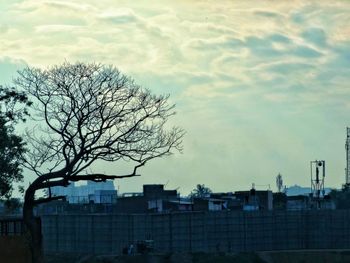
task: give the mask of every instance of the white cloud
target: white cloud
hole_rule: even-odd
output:
[[[109,9],[104,11],[96,16],[99,19],[104,20],[110,22],[114,24],[121,24],[126,23],[137,22],[139,19],[132,9],[128,8],[120,8],[116,9]]]
[[[27,11],[39,10],[44,11],[51,11],[49,10],[50,8],[52,12],[58,10],[62,12],[63,11],[80,12],[89,11],[93,11],[97,10],[92,6],[94,5],[89,5],[85,3],[78,2],[74,3],[73,1],[68,1],[38,0],[32,1],[34,0],[25,0],[25,1],[18,2],[20,3],[14,5],[15,9],[17,9]]]
[[[158,1],[154,2],[138,1],[131,2],[106,0],[68,1],[26,0],[15,4],[6,4],[6,10],[0,18],[0,51],[2,55],[43,67],[68,60],[93,61],[116,65],[124,72],[135,77],[144,85],[158,93],[171,93],[173,101],[178,104],[178,122],[184,124],[188,132],[184,151],[191,154],[175,157],[177,167],[183,165],[179,173],[191,173],[215,184],[209,174],[218,173],[225,182],[251,182],[257,169],[249,162],[258,163],[261,170],[271,175],[262,175],[265,181],[279,172],[274,169],[282,164],[292,174],[299,174],[295,180],[304,180],[306,171],[300,167],[316,154],[311,145],[303,145],[309,137],[315,136],[319,139],[348,124],[349,90],[347,86],[350,74],[350,49],[349,34],[350,4],[342,0],[331,3],[312,1],[269,2],[215,1]],[[230,180],[225,171],[216,172],[220,165],[235,174],[235,180]],[[171,162],[165,162],[158,167],[154,166],[147,172],[160,171]],[[334,149],[333,155],[341,160],[343,152]],[[344,169],[340,165],[331,172],[338,174]],[[327,155],[329,145],[318,153]],[[339,179],[333,178],[332,185],[339,184]],[[334,157],[330,156],[330,161],[340,164]],[[212,167],[201,165],[209,160]],[[322,127],[321,131],[313,131],[313,127]],[[197,170],[190,167],[192,159]],[[174,179],[174,184],[181,184],[180,180]],[[342,134],[342,130],[335,134]]]
[[[36,26],[35,28],[35,32],[38,33],[51,33],[66,32],[70,32],[74,31],[76,32],[82,29],[84,27],[73,25],[62,25],[58,24],[60,25],[44,25]]]

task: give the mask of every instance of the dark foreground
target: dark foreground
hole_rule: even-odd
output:
[[[219,263],[233,262],[252,263],[314,263],[326,263],[331,262],[333,263],[350,262],[350,250],[311,250],[309,251],[296,251],[262,252],[257,253],[221,254],[196,253],[156,254],[144,255],[122,256],[109,256],[77,255],[64,255],[54,254],[46,256],[46,263],[59,263],[63,262],[68,263],[208,263],[212,262]]]

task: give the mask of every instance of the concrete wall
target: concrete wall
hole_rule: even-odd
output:
[[[0,261],[2,262],[11,263],[30,263],[31,261],[31,255],[29,245],[27,241],[24,236],[0,236],[0,253],[1,257]]]
[[[154,240],[155,250],[159,252],[178,252],[185,251],[190,252],[201,251],[212,252],[223,251],[232,252],[299,249],[350,248],[350,210],[317,210],[313,211],[274,211],[238,212],[234,211],[202,212],[162,214],[140,214],[128,215],[106,214],[70,215],[48,215],[42,217],[42,229],[44,240],[44,252],[66,252],[120,254],[123,247],[141,240],[150,239]]]

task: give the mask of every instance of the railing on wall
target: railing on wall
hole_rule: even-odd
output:
[[[25,225],[23,219],[20,217],[1,217],[0,215],[0,236],[20,236],[24,234],[25,232]],[[36,217],[37,222],[41,225],[41,219],[38,217]]]
[[[42,227],[44,242],[44,251],[49,252],[76,252],[83,253],[91,250],[97,253],[109,253],[113,254],[120,253],[125,246],[134,245],[141,241],[150,240],[154,243],[154,251],[163,252],[180,252],[184,251],[195,252],[199,251],[216,252],[234,252],[280,250],[311,249],[339,249],[350,248],[350,210],[311,210],[309,211],[290,211],[240,212],[236,211],[179,213],[163,214],[82,214],[60,215],[48,215],[42,217]]]
[[[0,216],[0,236],[9,236],[22,235],[24,232],[24,224],[22,219],[20,218],[1,218]]]
[[[22,218],[20,217],[0,216],[0,253],[1,257],[0,262],[13,263],[26,263],[30,262],[31,255],[29,243],[28,238],[25,234],[25,226]],[[39,218],[36,219],[41,222]]]

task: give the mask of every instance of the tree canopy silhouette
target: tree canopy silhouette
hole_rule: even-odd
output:
[[[25,118],[28,114],[27,108],[31,105],[25,93],[16,91],[15,89],[6,87],[0,86],[0,168],[0,198],[4,198],[9,199],[12,193],[14,187],[14,183],[21,182],[23,178],[21,166],[21,157],[25,150],[24,143],[21,137],[15,134],[14,129],[15,124],[20,121],[25,121]]]
[[[26,224],[31,233],[33,248],[33,260],[39,263],[40,253],[39,249],[41,240],[38,227],[33,214],[33,207],[37,204],[61,198],[61,196],[49,196],[39,199],[35,199],[36,191],[56,186],[68,186],[72,181],[90,180],[98,182],[113,179],[137,176],[139,168],[152,159],[168,155],[175,150],[181,151],[184,132],[180,127],[174,127],[168,130],[164,127],[169,119],[174,113],[174,105],[168,102],[169,96],[160,96],[152,95],[150,91],[139,86],[130,78],[122,74],[114,67],[94,63],[90,64],[80,63],[73,64],[65,63],[45,70],[29,67],[19,72],[19,76],[14,82],[33,97],[36,120],[39,121],[34,133],[28,134],[30,150],[25,154],[25,166],[35,172],[39,176],[30,184],[25,193],[23,215]],[[123,160],[130,161],[133,165],[132,169],[127,174],[106,174],[98,172],[89,172],[88,168],[97,161],[119,162]]]
[[[212,192],[212,190],[208,187],[207,187],[203,184],[197,184],[196,188],[193,190],[191,192],[189,196],[191,198],[203,198],[210,197],[210,195]]]

